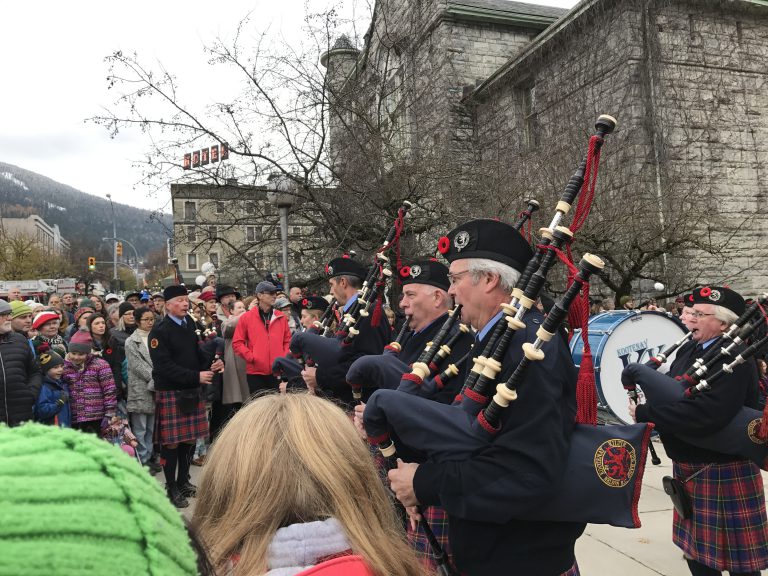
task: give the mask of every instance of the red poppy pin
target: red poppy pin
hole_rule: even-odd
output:
[[[705,287],[701,288],[700,293],[701,297],[708,297],[711,295],[712,291],[710,287]]]
[[[150,342],[150,346],[152,349],[156,349],[158,346],[158,341],[156,338],[152,338]]]
[[[403,266],[400,270],[400,276],[404,278],[407,278],[410,274],[411,270],[409,266]]]
[[[439,252],[444,255],[447,254],[450,249],[450,239],[446,236],[442,236],[438,241],[438,245],[437,247]]]

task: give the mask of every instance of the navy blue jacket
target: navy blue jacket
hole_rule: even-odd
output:
[[[35,420],[44,424],[55,424],[60,427],[67,428],[71,427],[71,416],[68,385],[64,382],[60,380],[54,380],[46,375],[43,380],[42,388],[34,408]],[[66,394],[66,400],[62,403],[61,401]]]

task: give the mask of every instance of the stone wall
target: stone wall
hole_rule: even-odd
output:
[[[764,224],[768,146],[766,71],[768,56],[768,10],[750,7],[746,2],[627,1],[594,3],[591,9],[510,66],[466,100],[474,122],[474,138],[481,162],[464,167],[469,179],[489,191],[489,199],[497,208],[521,203],[528,194],[544,199],[549,207],[582,157],[593,120],[602,112],[617,116],[620,128],[607,141],[594,209],[580,236],[582,246],[615,259],[616,268],[628,268],[653,254],[655,248],[666,242],[671,251],[677,235],[697,238],[684,250],[645,262],[642,274],[674,283],[719,282],[726,278],[737,288],[751,294],[764,288],[768,269],[768,225]],[[525,99],[533,100],[532,113],[524,118]]]

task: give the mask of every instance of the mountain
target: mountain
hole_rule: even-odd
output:
[[[3,217],[26,217],[32,214],[38,214],[48,223],[58,225],[64,238],[70,242],[73,261],[92,256],[106,260],[111,259],[111,243],[102,241],[102,237],[112,237],[112,210],[108,199],[90,195],[41,175],[10,164],[0,162],[0,212]],[[165,247],[168,233],[172,228],[172,219],[169,215],[115,203],[114,207],[117,221],[117,236],[134,244],[141,260],[150,251]],[[124,245],[124,256],[133,257],[133,252],[129,246]]]

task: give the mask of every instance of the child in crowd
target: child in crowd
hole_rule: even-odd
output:
[[[101,436],[101,425],[104,418],[110,418],[115,415],[117,406],[116,389],[111,368],[107,362],[91,353],[92,342],[90,333],[86,330],[80,330],[72,336],[62,378],[69,387],[71,396],[72,418],[72,427]]]
[[[112,416],[101,429],[102,438],[119,447],[131,457],[136,458],[137,456],[138,441],[136,437],[129,428],[128,420],[117,416]]]
[[[56,352],[52,351],[47,343],[42,343],[36,351],[37,355],[44,376],[40,393],[34,408],[35,419],[39,422],[67,428],[71,426],[71,417],[68,385],[61,380],[64,369],[64,361]]]

